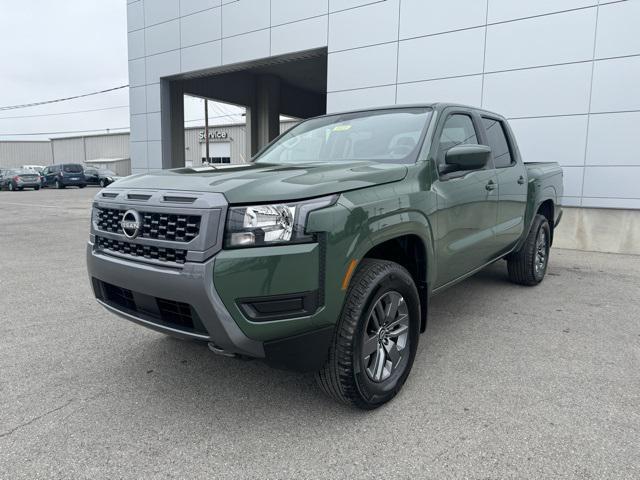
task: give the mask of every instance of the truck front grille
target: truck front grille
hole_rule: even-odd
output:
[[[96,244],[101,250],[110,251],[134,257],[138,257],[165,262],[172,262],[180,264],[184,264],[186,260],[187,250],[151,246],[132,243],[96,236]]]
[[[151,296],[113,285],[103,281],[93,278],[94,289],[98,297],[113,307],[128,313],[141,316],[160,325],[165,325],[182,331],[208,334],[194,309],[187,303]]]
[[[200,229],[201,216],[192,215],[160,213],[156,212],[139,212],[143,219],[141,231],[139,236],[143,238],[155,239],[179,242],[189,242],[198,236]],[[122,234],[121,222],[126,210],[98,207],[97,223],[98,229],[107,232]]]
[[[136,308],[135,303],[133,299],[132,293],[130,290],[115,286],[107,283],[103,283],[104,292],[105,300],[109,301],[129,310],[135,310]]]
[[[192,312],[190,305],[185,303],[166,299],[156,298],[157,304],[160,314],[161,319],[166,322],[189,328],[193,328]]]

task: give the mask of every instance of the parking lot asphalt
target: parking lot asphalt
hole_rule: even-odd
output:
[[[96,188],[15,192],[0,192],[0,479],[73,478],[496,478],[640,478],[640,257],[553,249],[547,279],[535,289],[509,284],[502,261],[433,299],[427,332],[423,334],[411,376],[396,400],[373,412],[364,412],[334,403],[318,390],[312,376],[273,370],[258,361],[243,361],[215,356],[203,345],[172,339],[115,317],[94,303],[84,265],[91,198]]]

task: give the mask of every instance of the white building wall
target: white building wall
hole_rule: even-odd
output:
[[[19,167],[23,165],[48,165],[52,163],[52,155],[51,144],[47,141],[2,141],[0,144],[0,168],[12,168]]]
[[[565,204],[572,206],[623,208],[640,208],[640,156],[633,144],[640,125],[640,0],[431,0],[128,0],[129,61],[131,90],[131,153],[134,172],[159,167],[161,150],[159,82],[161,77],[318,47],[328,47],[328,111],[410,102],[452,101],[483,107],[509,116],[526,161],[559,161],[565,169]]]
[[[108,158],[129,158],[129,133],[124,133],[122,134],[112,135],[92,136],[84,137],[86,156],[85,160]]]
[[[71,137],[67,138],[51,139],[54,156],[54,163],[82,163],[85,159],[85,149],[83,137]]]

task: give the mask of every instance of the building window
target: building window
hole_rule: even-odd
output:
[[[231,163],[231,142],[209,142],[209,158],[207,161],[206,150],[206,143],[201,143],[201,156],[202,164],[223,163]]]
[[[230,157],[210,157],[208,163],[206,157],[202,157],[202,163],[205,164],[207,163],[212,164],[227,164],[231,163],[231,161]]]

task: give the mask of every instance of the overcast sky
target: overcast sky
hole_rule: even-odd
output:
[[[126,14],[126,0],[0,0],[0,107],[71,96],[128,84]],[[128,90],[123,89],[115,92],[43,106],[0,111],[0,140],[43,139],[58,135],[30,136],[16,136],[17,133],[53,132],[129,127]],[[203,118],[201,101],[187,101],[185,119]],[[77,111],[108,107],[103,111],[40,117],[34,115]],[[211,116],[232,112],[233,108],[213,106]],[[26,115],[30,118],[6,118]],[[186,125],[198,125],[197,121]]]

